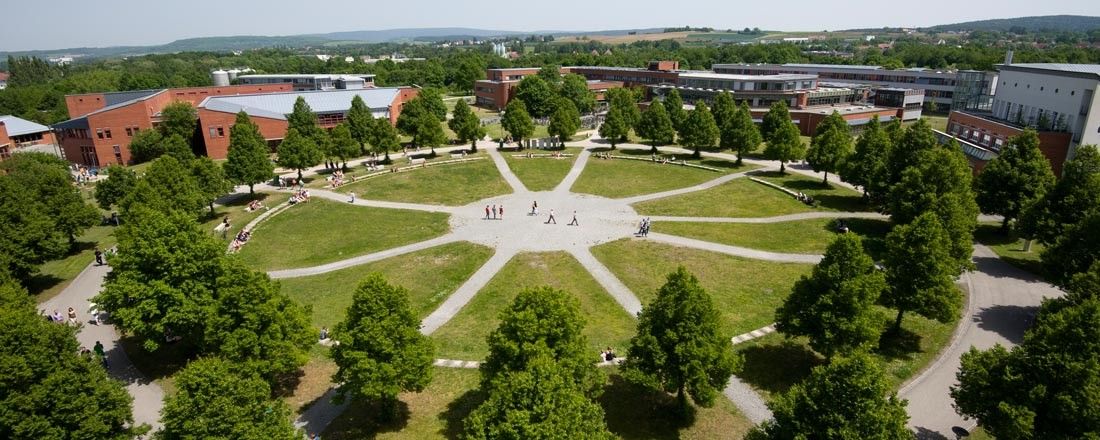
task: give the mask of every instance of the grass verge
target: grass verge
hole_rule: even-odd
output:
[[[1030,251],[1024,251],[1024,241],[1011,232],[1007,235],[1001,232],[999,223],[984,223],[978,225],[974,235],[975,241],[989,247],[1003,260],[1021,269],[1042,277],[1044,273],[1041,262],[1041,254],[1044,249],[1042,244],[1033,241]]]
[[[646,161],[620,160],[607,160],[591,158],[584,170],[571,189],[572,192],[593,194],[611,198],[619,198],[659,192],[692,186],[721,177],[722,173],[670,164],[657,164]],[[749,168],[748,167],[738,168],[730,166],[723,169],[731,172]]]
[[[87,266],[95,261],[94,251],[97,246],[104,251],[116,245],[117,240],[114,234],[115,226],[104,226],[100,225],[89,228],[78,238],[68,254],[63,258],[46,262],[39,267],[39,272],[29,279],[25,284],[30,294],[35,295],[35,301],[39,303],[49,300],[66,288]]]
[[[258,226],[252,239],[240,251],[240,258],[253,267],[265,270],[313,266],[421,241],[444,234],[449,228],[446,214],[355,206],[316,198],[309,202],[290,208]]]
[[[497,327],[499,314],[509,306],[520,290],[530,287],[549,286],[566,291],[578,299],[582,313],[587,321],[584,333],[588,339],[594,362],[602,348],[609,346],[615,347],[620,352],[624,351],[630,338],[634,334],[636,323],[570,254],[563,252],[519,253],[451,320],[431,335],[437,346],[437,357],[464,360],[483,360],[488,353],[487,336]]]
[[[776,252],[822,254],[838,234],[837,229],[838,220],[843,220],[852,233],[858,234],[863,238],[864,246],[870,254],[877,257],[883,253],[885,235],[890,231],[891,225],[888,220],[852,218],[848,219],[817,219],[771,223],[709,223],[687,222],[656,222],[653,226],[653,231],[714,242]]]
[[[502,153],[510,168],[530,191],[549,191],[556,187],[566,176],[576,160],[576,155],[581,151],[577,149],[569,149],[565,152],[573,155],[572,157],[554,158],[531,158],[515,157],[511,155],[520,153],[506,152]]]
[[[510,193],[511,189],[497,170],[492,160],[483,159],[471,162],[449,165],[443,165],[377,177],[342,186],[337,190],[344,193],[353,192],[363,199],[459,206],[490,197]]]

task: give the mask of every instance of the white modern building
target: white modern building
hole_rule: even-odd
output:
[[[253,74],[251,75],[241,75],[237,77],[238,84],[245,85],[253,85],[291,83],[295,91],[357,90],[374,87],[374,81],[375,75],[371,74]]]
[[[1100,96],[1096,93],[1100,85],[1100,65],[1039,63],[1035,64],[1010,64],[998,65],[1000,77],[991,112],[993,118],[1023,125],[1035,126],[1041,130],[1064,131],[1071,133],[1073,145],[1088,144],[1100,144]]]

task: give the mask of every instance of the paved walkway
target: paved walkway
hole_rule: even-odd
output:
[[[650,216],[649,218],[653,221],[686,222],[711,223],[751,223],[755,224],[774,223],[826,218],[853,218],[876,219],[888,220],[889,216],[884,214],[869,212],[839,212],[818,211],[770,217],[746,218],[724,217],[701,217],[679,216]]]
[[[312,267],[281,270],[267,272],[272,279],[280,279],[302,277],[321,274],[373,262],[454,242],[461,241],[459,237],[453,234],[447,234],[440,237],[368,254],[358,256],[347,259]]]
[[[663,243],[721,253],[746,258],[768,261],[787,263],[796,263],[817,264],[821,259],[822,255],[778,253],[722,244],[659,233],[649,233],[648,239]]]
[[[697,185],[656,193],[646,194],[620,199],[620,201],[630,204],[633,204],[645,201],[658,199],[681,195],[704,190],[712,188],[736,179],[745,177],[750,172],[759,170],[757,170],[728,174]]]
[[[579,154],[570,170],[560,183],[553,189],[553,192],[560,193],[567,193],[575,183],[583,171],[591,155],[591,151],[588,149],[583,149]]]
[[[163,406],[164,392],[158,384],[150,380],[136,369],[119,343],[120,336],[111,324],[95,325],[88,313],[91,298],[101,291],[104,278],[110,270],[108,266],[97,266],[92,264],[87,267],[64,289],[56,296],[38,306],[48,313],[58,309],[63,315],[70,306],[78,312],[78,317],[84,324],[77,336],[78,341],[82,347],[92,348],[97,340],[103,344],[109,361],[108,372],[110,376],[123,382],[127,391],[133,398],[133,413],[135,425],[148,424],[155,430],[160,428],[159,415]]]
[[[629,288],[624,284],[592,254],[590,250],[586,248],[582,249],[574,248],[569,251],[578,261],[581,265],[585,267],[595,279],[632,317],[636,317],[642,311],[642,306],[639,300]]]
[[[457,208],[448,206],[385,201],[356,198],[354,202],[350,202],[350,198],[348,194],[344,194],[322,189],[310,189],[309,194],[313,197],[318,197],[330,200],[353,204],[357,206],[424,211],[429,212],[452,213]]]
[[[515,254],[510,252],[498,251],[462,285],[453,293],[434,311],[422,321],[421,332],[427,336],[445,324],[451,319],[474,297]]]
[[[528,193],[527,189],[520,179],[511,171],[506,161],[497,148],[488,148],[486,150],[496,166],[498,170],[515,193]]]
[[[982,245],[975,245],[973,257],[977,269],[964,276],[970,292],[968,303],[950,344],[930,367],[899,390],[899,396],[908,400],[909,426],[917,432],[919,438],[938,439],[955,438],[950,428],[957,426],[970,430],[975,424],[974,420],[966,421],[954,411],[953,402],[949,394],[950,387],[956,383],[956,373],[961,365],[960,356],[971,348],[986,349],[996,344],[1014,346],[1022,341],[1025,330],[1029,327],[1042,299],[1062,296],[1058,289],[1040,280],[1035,276],[999,259],[991,249]]]

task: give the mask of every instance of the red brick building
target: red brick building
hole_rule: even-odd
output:
[[[11,154],[19,150],[32,148],[36,146],[49,146],[56,145],[56,139],[49,127],[13,116],[0,116],[0,160],[10,159]]]
[[[297,98],[302,97],[317,115],[319,124],[324,128],[330,128],[343,122],[354,97],[359,95],[376,118],[385,116],[394,125],[404,104],[418,95],[418,89],[403,87],[399,88],[372,88],[356,90],[289,92],[231,96],[216,96],[208,97],[198,104],[199,130],[207,156],[214,158],[226,158],[229,145],[229,133],[238,112],[245,111],[258,126],[261,133],[273,148],[284,138],[287,128],[286,115],[290,113]]]
[[[1024,131],[1023,127],[978,113],[959,111],[952,111],[949,116],[946,136],[957,139],[963,146],[976,174],[993,158],[997,156],[1008,139],[1017,135]],[[1068,158],[1071,150],[1072,132],[1039,131],[1038,135],[1040,140],[1040,150],[1049,161],[1056,176],[1060,176],[1064,163]]]
[[[524,77],[537,74],[540,68],[502,68],[500,69],[487,69],[486,73],[487,79],[474,81],[475,105],[495,110],[503,110],[514,94],[514,89]],[[622,81],[602,78],[601,69],[623,69],[620,68],[564,67],[560,68],[560,74],[577,73],[585,77],[588,81],[588,89],[593,92],[598,101],[603,101],[607,90],[634,84],[626,84]],[[648,71],[640,69],[632,69],[644,72]]]
[[[71,95],[66,96],[66,104],[72,119],[53,125],[55,132],[59,134],[61,148],[65,157],[71,162],[91,166],[105,166],[111,164],[128,164],[130,160],[129,142],[139,130],[153,129],[160,121],[160,112],[171,102],[180,101],[195,105],[207,97],[290,91],[291,86],[287,84],[271,84],[216,87],[201,87]]]

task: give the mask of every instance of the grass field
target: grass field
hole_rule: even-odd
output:
[[[360,282],[371,273],[381,273],[389,283],[407,288],[412,311],[420,318],[427,316],[477,270],[493,254],[490,248],[466,242],[458,242],[435,247],[367,264],[318,275],[280,280],[281,291],[301,304],[311,306],[313,324],[319,328],[325,326],[331,327],[344,318],[345,311],[351,304],[353,295]]]
[[[861,194],[848,188],[835,183],[839,178],[834,175],[830,175],[831,182],[828,186],[822,185],[821,180],[793,173],[781,174],[777,172],[764,172],[754,177],[777,184],[792,191],[806,193],[814,198],[818,209],[837,211],[856,212],[868,210],[868,206],[863,203]]]
[[[738,223],[654,222],[653,231],[719,243],[777,252],[821,254],[837,235],[837,219],[814,219],[807,220],[760,224]],[[891,226],[888,220],[857,219],[842,219],[853,233],[859,234],[864,240],[864,246],[873,255],[881,254],[884,248],[883,241]]]
[[[268,270],[313,266],[429,239],[444,234],[449,228],[446,214],[355,206],[315,198],[307,203],[287,209],[257,227],[251,240],[242,249],[239,254],[244,261],[254,268]]]
[[[648,215],[689,216],[712,217],[768,217],[814,211],[814,209],[782,192],[746,178],[739,178],[710,189],[682,195],[642,202],[633,206],[640,213]]]
[[[458,206],[465,205],[472,202],[497,195],[508,194],[511,190],[491,160],[483,159],[471,162],[443,165],[372,178],[340,187],[338,191],[345,193],[354,192],[359,197],[365,199]]]
[[[724,173],[667,164],[657,164],[646,161],[620,160],[607,160],[591,158],[581,175],[571,189],[572,192],[593,194],[613,198],[620,198],[664,191],[691,186],[721,177]],[[736,168],[728,168],[731,172]]]
[[[250,212],[246,211],[247,205],[253,199],[246,195],[237,198],[223,206],[216,204],[214,216],[206,216],[200,226],[203,230],[214,234],[213,230],[227,215],[230,220],[230,227],[225,237],[230,240],[251,221],[267,210],[261,209]],[[260,200],[267,209],[273,208],[288,200],[291,194],[289,191],[268,193],[264,192],[256,192],[256,199]]]
[[[612,346],[621,352],[625,350],[628,340],[635,332],[635,322],[571,255],[563,252],[523,253],[516,256],[451,320],[431,335],[437,346],[437,356],[442,358],[468,360],[483,360],[488,352],[486,337],[497,327],[499,314],[509,306],[519,291],[525,288],[548,285],[565,291],[577,298],[587,323],[584,333],[588,339],[594,362],[602,348]]]
[[[659,393],[628,383],[611,368],[608,383],[598,401],[605,411],[605,420],[610,431],[621,438],[629,440],[655,439],[666,440],[690,440],[741,439],[753,425],[724,395],[719,395],[713,407],[709,408],[695,407],[694,422],[685,427],[675,417],[675,398],[671,395]]]
[[[115,228],[111,226],[93,226],[85,231],[77,240],[71,251],[64,258],[48,261],[39,266],[39,272],[26,282],[27,289],[35,298],[35,302],[41,302],[51,299],[63,290],[90,264],[94,262],[94,251],[97,246],[104,251],[116,244],[117,240],[114,234]]]
[[[377,171],[367,169],[366,162],[372,157],[368,156],[348,162],[348,169],[344,174],[346,181],[368,174],[376,173]],[[309,182],[305,185],[310,188],[316,188],[331,189],[327,178],[331,173],[326,170],[322,170],[314,177],[305,179]],[[409,151],[409,156],[423,158],[428,163],[452,160],[449,154],[445,154],[441,152],[437,152],[437,158],[424,157],[430,153],[430,149],[421,149],[421,151]],[[393,167],[403,168],[411,165],[408,157],[397,157],[391,156],[392,164],[383,166],[388,170]],[[481,148],[478,152],[471,154],[467,154],[466,158],[485,157],[486,155]],[[384,156],[379,155],[377,159],[380,163],[384,158]]]
[[[1024,240],[1017,237],[1013,234],[1005,235],[1001,232],[999,223],[990,224],[986,223],[979,225],[975,233],[975,241],[989,247],[1003,260],[1019,268],[1040,276],[1044,274],[1041,263],[1041,254],[1044,249],[1042,244],[1033,241],[1030,252],[1024,252]]]
[[[655,298],[656,291],[666,280],[666,276],[680,265],[696,276],[713,299],[720,314],[722,334],[730,337],[762,327],[774,322],[774,311],[788,295],[795,281],[802,275],[810,273],[812,266],[805,264],[776,263],[745,259],[716,253],[640,240],[625,239],[594,247],[591,252],[636,294],[644,306]]]
[[[789,387],[805,378],[813,367],[825,363],[824,359],[812,351],[804,338],[786,339],[781,334],[776,333],[739,345],[735,348],[744,356],[744,366],[737,376],[758,390],[769,400],[777,393],[785,392]],[[883,366],[887,380],[894,390],[924,369],[948,343],[956,323],[944,324],[909,313],[905,316],[901,335],[884,335],[873,353],[874,358]],[[894,311],[879,307],[883,320],[883,328],[893,324]]]
[[[510,168],[530,191],[548,191],[556,187],[566,176],[576,160],[576,155],[581,151],[577,149],[569,149],[565,152],[574,156],[557,159],[553,158],[534,158],[512,157],[513,153],[502,153]]]

